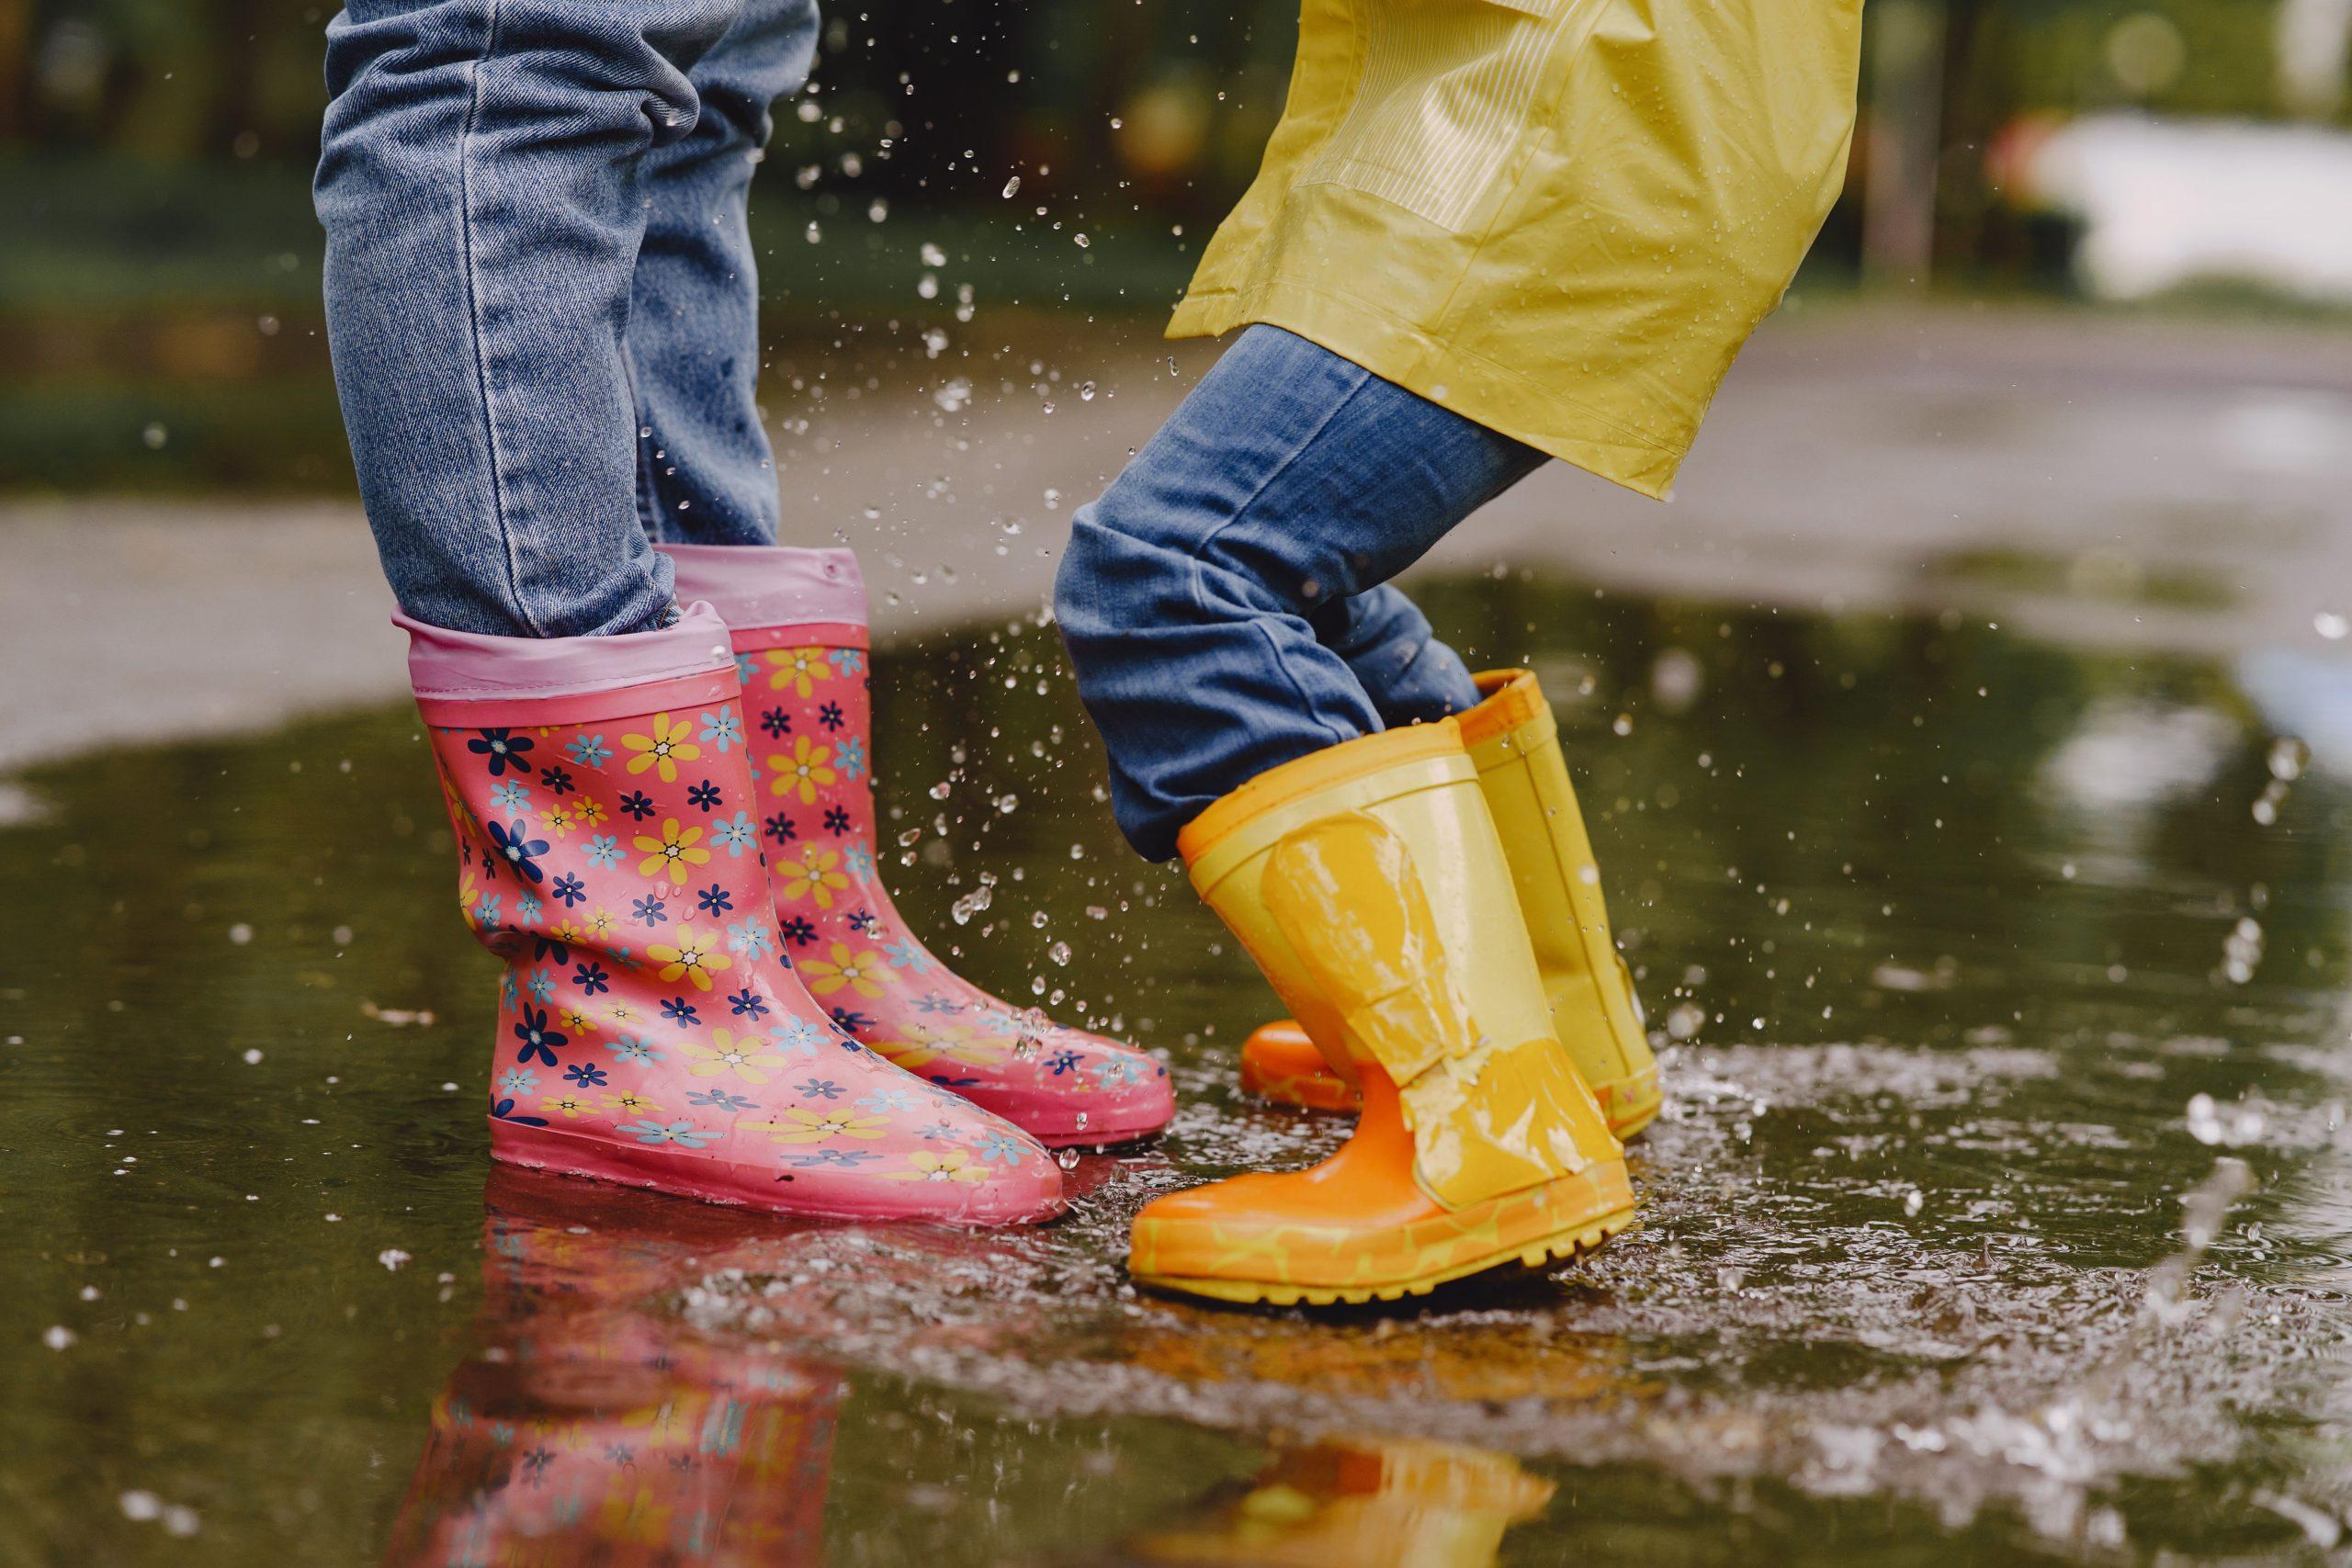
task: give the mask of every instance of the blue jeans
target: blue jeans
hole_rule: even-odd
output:
[[[1083,700],[1108,751],[1114,811],[1131,843],[1155,861],[1173,854],[1179,830],[1216,799],[1265,771],[1340,741],[1468,707],[1480,699],[1466,668],[1408,598],[1387,582],[1471,513],[1543,463],[1544,454],[1471,422],[1277,327],[1255,326],[1244,333],[1099,501],[1080,509],[1057,580],[1055,606]]]
[[[757,280],[745,220],[748,186],[775,98],[797,91],[813,58],[815,0],[353,0],[328,28],[328,104],[314,200],[327,236],[324,286],[330,346],[362,496],[395,597],[414,618],[464,632],[546,637],[632,632],[658,625],[672,608],[671,568],[648,541],[772,544],[778,507],[771,452],[755,404]]]

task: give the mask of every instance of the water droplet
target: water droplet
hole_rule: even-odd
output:
[[[984,884],[956,898],[951,906],[951,917],[957,925],[967,924],[974,915],[987,909],[992,902],[993,892],[991,885]]]
[[[1002,189],[1001,196],[1007,199],[1015,196],[1021,188],[1021,178],[1017,174],[1009,178]]]

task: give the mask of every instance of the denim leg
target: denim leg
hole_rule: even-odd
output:
[[[1474,706],[1481,698],[1470,671],[1459,655],[1437,637],[1418,606],[1393,584],[1382,584],[1310,615],[1318,642],[1339,655],[1366,691],[1385,727],[1439,719]]]
[[[635,423],[623,346],[645,210],[643,167],[647,153],[692,131],[699,104],[686,72],[733,24],[743,0],[352,0],[328,28],[326,112],[314,200],[328,238],[324,283],[330,345],[363,498],[395,596],[413,616],[453,629],[514,637],[626,633],[656,625],[671,607],[670,566],[651,551],[637,516]]]
[[[1317,616],[1359,659],[1414,674],[1397,630],[1426,626],[1402,599],[1375,601],[1363,627],[1343,606],[1408,567],[1462,519],[1543,461],[1539,455],[1282,330],[1258,325],[1243,334],[1101,499],[1080,510],[1057,583],[1056,607],[1083,699],[1108,750],[1114,810],[1131,843],[1153,860],[1172,854],[1179,830],[1211,802],[1271,767],[1383,728],[1383,712],[1344,652],[1317,637]]]
[[[800,90],[813,60],[818,27],[816,0],[744,0],[741,17],[688,73],[702,110],[690,135],[653,150],[645,164],[650,208],[637,265],[627,345],[636,397],[639,505],[647,529],[659,540],[700,544],[774,544],[777,534],[778,491],[771,448],[757,406],[759,284],[747,224],[748,194],[757,159],[771,132],[771,104]]]

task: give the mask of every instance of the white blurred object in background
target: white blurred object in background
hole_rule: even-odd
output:
[[[2347,64],[2352,59],[2352,0],[2281,0],[2274,20],[2274,40],[2280,94],[2291,112],[2312,120],[2332,119],[2344,99]]]
[[[2002,156],[2012,193],[2083,219],[2086,229],[2075,263],[2085,288],[2100,298],[2136,300],[2194,282],[2244,282],[2319,302],[2352,305],[2352,134],[2322,126],[2158,118],[2136,114],[2100,114],[2051,126],[2017,129]]]

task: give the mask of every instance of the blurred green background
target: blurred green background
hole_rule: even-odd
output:
[[[0,0],[0,490],[22,494],[210,490],[345,493],[351,488],[320,329],[317,233],[306,191],[322,103],[320,38],[333,7],[295,0]],[[883,0],[828,17],[811,95],[784,107],[754,208],[773,341],[825,334],[848,322],[954,313],[954,282],[968,282],[981,310],[1150,317],[1180,288],[1197,244],[1249,177],[1282,102],[1296,17],[1290,1]],[[2009,177],[2041,126],[2117,111],[2342,127],[2346,0],[1871,0],[1864,120],[1848,190],[1807,269],[1807,289],[1919,286],[1985,295],[2076,293],[2076,218],[2027,197]],[[917,297],[926,243],[956,258],[953,282],[935,300]]]

